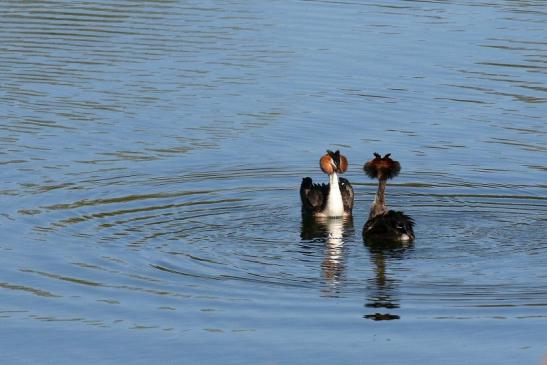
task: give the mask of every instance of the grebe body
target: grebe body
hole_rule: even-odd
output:
[[[363,234],[370,240],[404,241],[410,241],[415,238],[413,230],[414,222],[412,218],[400,211],[390,210],[384,213],[368,219],[363,229]]]

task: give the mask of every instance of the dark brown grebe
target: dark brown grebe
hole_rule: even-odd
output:
[[[395,161],[390,158],[390,153],[382,157],[377,153],[374,153],[375,158],[367,162],[364,166],[365,173],[371,178],[378,178],[379,181],[378,188],[375,198],[370,210],[368,219],[363,228],[363,235],[367,240],[409,241],[413,240],[415,236],[413,231],[414,223],[413,219],[402,212],[398,211],[388,210],[385,201],[385,191],[387,180],[393,178],[399,174],[401,167],[398,161]]]
[[[305,214],[310,214],[317,217],[334,217],[351,216],[352,212],[354,197],[354,193],[351,185],[347,179],[337,177],[348,169],[348,159],[338,151],[334,152],[327,150],[327,154],[320,158],[320,166],[323,172],[329,175],[329,184],[313,184],[311,177],[303,178],[300,189],[300,193],[302,204],[302,212]]]

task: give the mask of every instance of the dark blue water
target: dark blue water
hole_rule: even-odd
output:
[[[541,364],[547,356],[547,164],[546,7],[543,1],[454,2],[402,1],[368,2],[288,1],[51,1],[0,1],[0,230],[0,360],[12,364],[42,363],[327,364]],[[402,173],[388,185],[388,204],[415,218],[417,239],[407,246],[370,246],[360,236],[376,188],[361,170],[374,151],[391,154],[402,163]],[[351,162],[347,175],[357,193],[353,218],[347,221],[309,222],[301,218],[298,190],[302,176],[326,182],[317,162],[326,149],[340,149]]]

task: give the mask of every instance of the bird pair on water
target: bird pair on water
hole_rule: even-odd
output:
[[[320,166],[323,172],[329,175],[329,184],[314,184],[311,178],[307,177],[302,180],[300,191],[303,213],[317,217],[338,217],[351,216],[353,207],[354,197],[353,188],[347,179],[338,176],[346,171],[348,167],[347,158],[338,151],[334,152],[327,150],[327,154],[321,157]],[[367,239],[402,241],[409,241],[415,239],[413,230],[414,222],[412,218],[400,211],[388,210],[385,201],[385,191],[387,180],[393,178],[399,174],[401,168],[399,162],[391,159],[389,153],[382,157],[379,153],[374,153],[374,159],[366,162],[363,168],[368,177],[378,179],[378,189],[370,210],[368,219],[363,228],[363,234]]]

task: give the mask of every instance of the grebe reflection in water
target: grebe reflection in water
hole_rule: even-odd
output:
[[[366,308],[371,308],[372,313],[368,313],[362,317],[376,321],[401,319],[399,315],[394,313],[400,307],[399,290],[399,285],[400,279],[391,277],[398,271],[393,271],[393,266],[405,258],[412,249],[412,241],[384,241],[383,243],[375,242],[371,244],[364,240],[364,244],[369,250],[374,270],[374,277],[368,280]]]
[[[302,213],[319,217],[334,217],[351,216],[354,199],[354,193],[351,185],[347,179],[339,178],[338,175],[344,173],[348,167],[348,161],[346,157],[340,154],[338,150],[334,152],[327,150],[327,154],[320,158],[320,167],[323,172],[329,175],[329,184],[314,184],[310,177],[303,178],[300,189],[300,195],[302,203]]]
[[[338,297],[340,289],[340,284],[343,280],[345,275],[345,267],[344,256],[347,255],[347,250],[344,246],[345,239],[354,234],[353,223],[352,217],[338,218],[315,217],[307,215],[303,215],[302,220],[302,225],[301,238],[306,241],[313,241],[321,244],[323,253],[323,260],[321,263],[321,275],[323,283],[321,291],[323,296],[330,297]],[[317,250],[317,245],[311,246],[306,244],[307,249],[313,248],[313,252]]]
[[[369,177],[378,179],[378,189],[373,203],[370,209],[368,219],[363,228],[363,235],[366,240],[373,241],[411,241],[415,238],[413,229],[414,225],[413,219],[409,216],[400,211],[388,210],[385,200],[385,191],[387,180],[395,177],[399,174],[401,167],[398,161],[395,161],[390,158],[390,153],[382,157],[377,153],[374,153],[375,158],[367,162],[364,166],[364,171]]]

